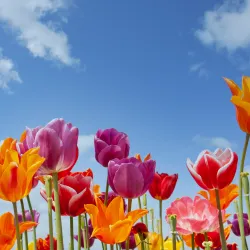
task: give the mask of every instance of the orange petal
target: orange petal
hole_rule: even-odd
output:
[[[240,88],[239,87],[234,81],[227,78],[224,78],[225,81],[230,89],[231,92],[233,96],[241,96],[241,92],[242,93]]]
[[[135,210],[134,210],[130,212],[126,215],[126,218],[131,218],[132,221],[133,219],[133,224],[139,219],[148,213],[148,210],[146,209],[137,209]]]
[[[111,233],[114,237],[115,238],[115,242],[113,243],[120,243],[126,240],[128,237],[130,233],[131,229],[133,225],[133,221],[130,219],[126,219],[122,221],[119,221],[113,225],[111,227]]]
[[[26,133],[27,135],[26,129],[24,132],[23,130],[23,134],[22,132],[20,139],[20,142],[23,142],[26,138]]]
[[[31,221],[25,221],[27,222],[23,222],[19,223],[19,227],[20,231],[21,234],[28,230],[29,230],[38,225],[38,223]]]
[[[91,237],[95,237],[101,241],[106,244],[115,244],[115,239],[113,234],[111,233],[109,228],[94,228],[93,232],[92,233]]]
[[[242,100],[248,102],[250,102],[250,77],[244,76],[243,75],[242,82],[242,86],[243,96]]]
[[[140,154],[137,154],[136,153],[135,158],[141,162],[142,162],[142,160]]]
[[[105,215],[107,219],[109,224],[111,225],[116,223],[116,222],[120,220],[124,220],[125,219],[124,210],[124,202],[122,198],[121,197],[117,197],[113,199],[108,206],[107,210],[106,211]]]
[[[84,207],[86,212],[90,215],[91,222],[93,227],[95,228],[99,226],[97,222],[98,210],[98,208],[94,205],[90,204],[86,204]]]
[[[150,160],[151,158],[151,154],[149,152],[149,155],[148,153],[144,159],[144,161]]]
[[[207,191],[202,190],[197,193],[199,194],[205,198],[205,199],[209,200],[208,194]]]

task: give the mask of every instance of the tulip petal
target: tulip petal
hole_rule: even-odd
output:
[[[241,90],[238,86],[233,80],[226,78],[224,78],[225,81],[230,89],[231,92],[233,96],[241,96],[241,92],[242,92]]]
[[[24,232],[29,230],[38,225],[38,223],[31,221],[27,221],[19,223],[19,227],[21,235],[23,232],[24,234]]]
[[[90,216],[91,221],[93,228],[97,228],[98,227],[102,225],[98,225],[97,216],[98,218],[98,212],[99,214],[98,208],[94,205],[90,204],[86,204],[85,206],[84,204],[84,207],[86,211]]]
[[[242,86],[243,96],[242,100],[248,102],[250,102],[250,77],[244,76],[243,75],[242,82]]]
[[[125,219],[124,210],[124,202],[122,198],[120,197],[115,197],[110,203],[107,208],[105,215],[110,224],[114,224],[116,221],[123,220]]]
[[[146,209],[135,209],[137,210],[130,211],[126,216],[126,218],[128,218],[132,220],[133,222],[133,224],[142,217],[147,214],[148,214],[148,210]]]
[[[128,237],[130,233],[131,229],[133,225],[133,221],[129,219],[124,219],[126,220],[116,222],[115,224],[111,226],[111,234],[114,235],[114,238],[115,242],[113,243],[120,243],[126,240]]]
[[[91,237],[95,237],[101,241],[102,242],[106,244],[113,244],[111,245],[115,244],[115,235],[111,233],[109,228],[94,228],[93,232],[92,233]]]
[[[123,152],[122,152],[120,147],[116,145],[110,145],[101,150],[97,157],[97,160],[102,166],[107,167],[109,162],[109,161],[115,158],[121,159],[123,156]]]
[[[119,168],[119,166],[117,165],[115,160],[111,160],[108,165],[108,181],[110,186],[115,193],[117,193],[117,192],[114,185],[113,181],[116,173]]]

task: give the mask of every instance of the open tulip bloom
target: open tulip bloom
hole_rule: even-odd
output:
[[[241,90],[231,79],[224,78],[232,94],[231,102],[235,105],[237,121],[241,130],[246,133],[246,137],[239,170],[237,169],[238,161],[238,156],[231,148],[211,150],[204,150],[200,153],[195,161],[186,160],[186,165],[180,166],[181,175],[184,171],[192,176],[194,185],[202,189],[198,193],[194,192],[192,197],[185,196],[185,189],[190,184],[184,181],[186,187],[179,191],[175,188],[183,178],[175,171],[171,173],[170,169],[164,168],[162,172],[158,171],[156,161],[151,159],[151,153],[142,160],[140,153],[133,157],[129,156],[130,146],[129,138],[127,134],[112,128],[98,130],[93,139],[94,157],[99,164],[106,169],[105,175],[98,177],[99,172],[98,168],[83,170],[82,165],[76,166],[78,158],[78,141],[79,133],[78,128],[60,118],[54,119],[44,126],[38,126],[34,128],[26,128],[19,141],[9,137],[4,140],[0,146],[0,199],[4,202],[12,203],[13,209],[13,214],[6,211],[0,217],[0,250],[81,250],[100,249],[105,250],[128,249],[147,250],[176,250],[185,249],[228,250],[248,250],[247,239],[250,235],[250,193],[248,173],[244,171],[245,160],[250,134],[250,77],[243,77]],[[38,209],[33,209],[30,193],[37,188],[38,183],[42,186],[40,192],[48,212],[46,217]],[[44,223],[45,217],[48,221],[48,228],[45,235],[40,235],[39,230]],[[64,220],[68,220],[69,227],[62,227],[62,215]],[[238,236],[240,240],[236,245],[233,241],[232,235]],[[235,210],[235,215],[227,213],[233,206]],[[237,172],[239,183],[232,183]],[[156,201],[159,206],[156,213],[151,206],[155,207]],[[235,200],[235,207],[231,204]]]

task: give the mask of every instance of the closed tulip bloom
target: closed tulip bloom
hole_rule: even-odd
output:
[[[139,219],[149,212],[145,209],[137,209],[125,214],[124,209],[124,205],[122,197],[115,197],[107,207],[104,204],[98,197],[96,200],[96,205],[85,205],[86,212],[90,215],[92,225],[94,230],[91,237],[95,237],[100,240],[104,243],[114,245],[112,244],[120,243],[126,240],[130,234],[133,224]]]
[[[193,201],[190,197],[183,197],[172,202],[170,207],[166,211],[166,218],[169,223],[169,215],[176,215],[177,219],[176,230],[179,234],[185,235],[189,235],[193,233],[201,233],[213,231],[219,228],[218,213],[218,209],[211,205],[209,201],[205,199],[201,199],[200,197],[196,196]],[[226,211],[222,210],[223,218]]]
[[[113,191],[124,198],[136,198],[142,195],[147,192],[152,181],[154,177],[156,162],[152,160],[144,161],[146,162],[141,162],[135,158],[130,158],[119,160],[120,159],[111,160],[108,165],[108,178],[109,184]]]
[[[60,207],[61,215],[73,216],[77,216],[85,212],[84,205],[87,204],[95,204],[95,198],[94,193],[92,189],[92,177],[88,176],[84,176],[83,174],[79,173],[73,176],[71,175],[67,176],[60,179],[58,185],[59,195]],[[47,200],[46,191],[43,189],[41,189],[41,194],[44,199]],[[52,191],[52,199],[53,201],[52,206],[53,210],[55,209],[54,202],[54,196]]]
[[[236,115],[238,123],[240,128],[243,132],[250,133],[250,77],[244,76],[243,75],[242,82],[242,89],[239,88],[239,87],[234,81],[227,78],[224,78],[232,94],[231,102],[235,105],[236,111]]]
[[[39,148],[35,148],[28,151],[20,157],[19,156],[17,151],[13,150],[6,150],[5,156],[4,163],[0,165],[0,199],[12,202],[16,202],[25,197],[29,194],[32,188],[32,183],[33,177],[39,168],[43,163],[45,159],[38,154]]]
[[[190,159],[187,159],[187,167],[190,173],[198,185],[202,188],[207,190],[214,189],[222,189],[228,186],[232,182],[236,172],[238,160],[238,155],[228,148],[224,150],[218,149],[213,153],[207,150],[202,151],[194,164]]]
[[[232,225],[232,229],[233,233],[237,236],[241,236],[240,234],[240,230],[239,225],[238,218],[237,214],[234,214],[233,219],[232,221],[228,221],[228,224]],[[245,213],[243,213],[243,217],[244,227],[245,236],[249,236],[250,234],[250,226],[248,220],[248,215]]]
[[[66,123],[63,119],[55,119],[50,122],[44,127],[38,127],[34,129],[26,128],[26,136],[22,143],[18,143],[17,147],[20,153],[25,152],[27,149],[35,147],[40,147],[39,154],[46,159],[42,166],[37,173],[40,175],[48,175],[54,173],[66,172],[70,172],[73,167],[78,159],[78,149],[77,145],[78,139],[78,129],[70,123]]]
[[[14,246],[16,239],[16,230],[14,222],[14,216],[10,213],[9,212],[2,214],[0,217],[0,249],[3,250],[10,250]],[[21,234],[26,231],[37,225],[37,223],[29,221],[25,222],[19,223],[19,229]]]
[[[125,133],[117,131],[116,129],[112,128],[111,129],[99,130],[97,132],[94,139],[95,155],[96,160],[102,165],[102,166],[107,167],[110,160],[112,160],[116,158],[118,159],[122,159],[128,157],[129,153],[130,146],[128,137]]]
[[[178,174],[169,175],[165,173],[163,173],[159,174],[158,172],[154,174],[154,177],[152,182],[149,188],[149,192],[151,196],[155,199],[160,200],[165,200],[169,198],[172,194],[175,188],[178,178]]]

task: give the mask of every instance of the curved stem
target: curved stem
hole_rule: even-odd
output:
[[[22,213],[23,222],[24,222],[26,221],[25,210],[23,199],[20,200],[20,201]],[[29,246],[28,248],[28,242],[29,244],[28,239],[28,235],[27,231],[24,232],[25,244],[25,249],[28,250]]]
[[[246,249],[246,245],[245,242],[246,242],[244,230],[243,212],[243,193],[241,173],[244,171],[244,166],[247,149],[249,140],[249,134],[246,134],[246,136],[244,146],[243,148],[241,161],[240,165],[239,182],[239,213],[238,218],[240,230],[241,238],[242,249]]]
[[[159,200],[159,213],[160,227],[161,242],[161,250],[164,250],[164,243],[163,232],[162,217],[162,200]]]
[[[73,218],[74,217],[70,216],[70,250],[74,250],[74,223]]]
[[[35,222],[35,219],[33,210],[31,202],[29,195],[26,197],[28,204],[31,216],[33,221]],[[36,227],[33,227],[33,238],[34,246],[34,250],[37,250],[36,241]],[[52,248],[51,250],[53,250]]]
[[[18,217],[17,206],[16,202],[11,203],[13,204],[14,215],[15,219],[14,217],[16,232],[17,246],[17,250],[22,250],[22,247],[20,239],[20,235],[19,224]]]
[[[53,178],[54,196],[55,206],[56,220],[56,224],[57,242],[57,250],[64,250],[63,239],[62,224],[61,220],[60,205],[59,195],[58,184],[58,173],[53,173]]]
[[[222,250],[227,250],[226,238],[225,237],[224,230],[223,221],[221,209],[220,200],[219,190],[217,189],[215,189],[216,200],[218,211],[219,209],[219,216],[220,232],[220,238],[221,240]]]

